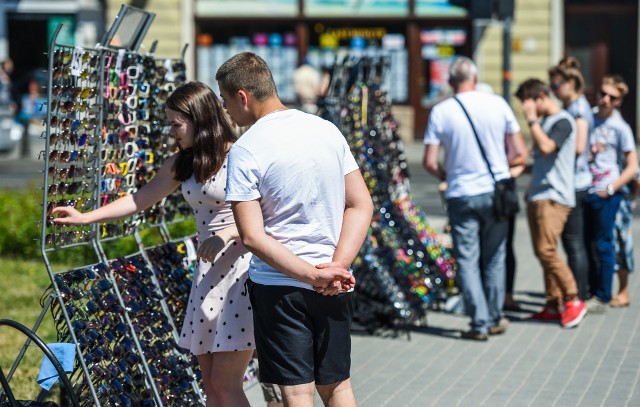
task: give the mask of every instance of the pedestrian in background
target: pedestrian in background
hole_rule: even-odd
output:
[[[582,320],[587,312],[584,302],[579,299],[576,283],[571,270],[558,251],[558,243],[572,207],[575,207],[575,189],[574,180],[576,141],[576,130],[574,118],[554,102],[550,97],[550,89],[539,79],[529,79],[521,84],[515,94],[522,103],[522,108],[530,129],[534,148],[534,159],[530,186],[528,194],[527,215],[534,251],[543,268],[545,288],[545,306],[541,311],[533,315],[531,319],[546,321],[559,321],[564,328],[576,327]]]
[[[321,88],[323,79],[320,72],[310,64],[306,57],[301,64],[296,69],[293,74],[294,89],[296,93],[298,104],[301,110],[305,112],[314,114],[318,112],[318,107],[317,103],[322,91]]]
[[[619,286],[618,293],[613,297],[609,303],[610,307],[626,307],[630,305],[631,301],[628,286],[628,281],[629,273],[633,272],[634,268],[633,234],[632,230],[633,214],[637,206],[636,200],[640,191],[640,170],[634,179],[622,189],[623,199],[616,215],[615,224],[615,233],[614,237],[616,258],[615,270],[619,280]]]
[[[248,289],[252,305],[261,380],[280,385],[286,406],[312,406],[316,388],[326,406],[356,406],[350,379],[351,325],[355,279],[348,270],[359,251],[370,225],[373,208],[372,201],[356,162],[343,135],[333,124],[316,116],[285,107],[279,99],[270,69],[262,58],[249,51],[236,55],[222,64],[216,75],[226,110],[239,126],[251,126],[230,151],[226,198],[231,204],[243,243],[254,255],[251,262]]]
[[[516,151],[515,140],[519,134],[520,128],[512,111],[504,99],[499,96],[475,90],[478,80],[476,66],[470,58],[459,57],[451,65],[449,71],[449,81],[456,95],[441,102],[432,109],[424,139],[425,148],[423,164],[426,170],[438,179],[447,181],[446,199],[453,242],[453,250],[458,266],[457,280],[464,297],[466,312],[471,318],[470,330],[461,333],[463,339],[486,341],[489,334],[499,334],[506,331],[508,323],[502,312],[505,295],[505,248],[508,222],[496,220],[493,209],[494,181],[479,146],[474,141],[476,137],[470,121],[472,121],[496,180],[510,178],[507,150]],[[445,151],[445,168],[440,166],[438,156],[441,144]],[[517,157],[523,164],[526,153]],[[459,102],[469,112],[469,120]]]
[[[16,107],[12,94],[13,93],[11,76],[13,72],[14,68],[13,62],[9,57],[0,63],[0,108],[8,109],[14,114]]]
[[[590,269],[589,274],[591,298],[587,302],[589,311],[595,313],[605,313],[612,296],[612,283],[615,265],[614,228],[616,215],[623,197],[621,189],[636,176],[638,169],[638,161],[632,129],[624,120],[618,110],[628,92],[628,86],[620,75],[608,75],[603,78],[598,94],[597,111],[594,116],[594,129],[590,136],[590,149],[591,157],[590,164],[593,180],[586,203],[587,226],[586,231],[591,250],[589,258]]]
[[[505,297],[503,310],[507,311],[518,312],[522,310],[514,295],[515,279],[517,267],[517,260],[515,255],[514,244],[516,225],[516,213],[507,219],[508,225],[506,248],[506,276]],[[510,143],[505,146],[509,163],[509,173],[512,178],[516,179],[525,171],[527,156],[527,149],[521,133],[514,134],[513,143]]]
[[[584,81],[579,68],[579,63],[574,57],[567,57],[560,61],[559,64],[549,69],[550,88],[558,99],[562,102],[564,109],[573,116],[576,124],[576,143],[575,186],[575,206],[572,208],[562,233],[562,243],[567,256],[568,263],[576,281],[579,298],[584,301],[588,299],[588,283],[589,267],[584,228],[585,219],[584,206],[592,180],[588,159],[589,155],[588,140],[590,132],[593,128],[593,114],[590,106],[583,93],[584,87]]]

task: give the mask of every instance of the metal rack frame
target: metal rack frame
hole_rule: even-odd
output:
[[[48,256],[53,251],[79,246],[91,246],[98,261],[107,264],[109,260],[102,245],[103,241],[118,239],[123,235],[105,239],[100,238],[97,224],[91,225],[91,238],[87,241],[61,245],[47,248],[46,239],[47,227],[48,180],[49,155],[52,146],[50,144],[52,109],[48,108],[46,117],[43,189],[43,208],[41,222],[42,227],[40,239],[41,254],[51,281],[52,292],[43,303],[43,308],[31,331],[36,332],[54,301],[58,301],[63,318],[69,330],[69,335],[76,347],[77,354],[81,356],[78,361],[96,407],[100,406],[99,397],[92,383],[90,370],[85,362],[83,353],[71,324],[71,319],[65,307],[62,294],[54,276],[60,272],[54,271]],[[148,382],[153,393],[153,398],[158,407],[163,405],[159,392],[128,313],[124,310],[124,319],[128,326]],[[59,24],[52,36],[49,47],[47,101],[50,107],[53,99],[52,90],[53,86],[54,56],[56,50],[66,50],[73,51],[74,47],[58,43],[57,38],[63,24]],[[161,223],[144,226],[148,228],[156,228],[164,244],[177,241],[170,234],[167,224],[187,221],[188,217],[167,223],[163,217]],[[100,131],[105,120],[103,98],[104,87],[100,81],[97,85],[96,97],[100,104],[96,117],[97,123],[95,131]],[[155,269],[145,253],[146,248],[136,227],[133,234],[138,250],[129,256],[140,255],[150,270]],[[100,56],[98,72],[105,72],[105,55],[113,55],[118,51],[101,45],[99,48],[83,48]],[[27,339],[6,378],[7,385],[31,343],[31,339]],[[179,337],[175,323],[165,301],[161,299],[161,310],[169,320],[174,340]],[[103,137],[99,137],[93,152],[93,166],[99,168]],[[132,49],[136,50],[154,18],[146,20]],[[111,275],[106,277],[110,280],[121,307],[125,309],[123,298]],[[204,405],[203,393],[198,383],[193,379],[191,385],[200,402]],[[98,208],[99,188],[95,187],[92,192],[93,203],[92,209]],[[100,172],[96,171],[94,178],[98,187],[101,180]],[[153,274],[152,281],[156,288],[161,289],[157,277]],[[119,18],[111,29],[115,32],[121,20]],[[44,390],[38,396],[38,401],[44,397]],[[187,48],[186,44],[182,51],[182,59]],[[130,7],[123,6],[121,13]],[[188,371],[191,377],[195,377],[192,371]],[[65,375],[65,386],[69,382]],[[76,394],[71,394],[73,401]],[[136,54],[130,50],[130,54]],[[81,267],[91,267],[91,265]]]

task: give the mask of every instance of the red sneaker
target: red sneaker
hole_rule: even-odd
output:
[[[561,316],[561,325],[565,328],[571,328],[575,327],[583,320],[587,313],[587,309],[583,301],[575,300],[565,303],[565,309]]]
[[[532,320],[546,322],[556,322],[561,320],[561,314],[549,308],[545,307],[539,312],[534,314],[527,319]]]

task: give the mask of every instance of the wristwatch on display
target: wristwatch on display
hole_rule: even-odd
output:
[[[606,188],[607,193],[609,196],[613,196],[615,192],[615,190],[612,184],[608,184]]]

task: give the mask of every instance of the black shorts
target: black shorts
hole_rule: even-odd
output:
[[[249,281],[249,293],[253,309],[254,329],[259,362],[260,381],[282,385],[295,385],[313,382],[320,385],[325,385],[337,383],[350,378],[350,364],[351,342],[350,331],[353,312],[353,293],[345,293],[335,296],[325,296],[304,288],[285,286],[272,286],[256,284]]]

